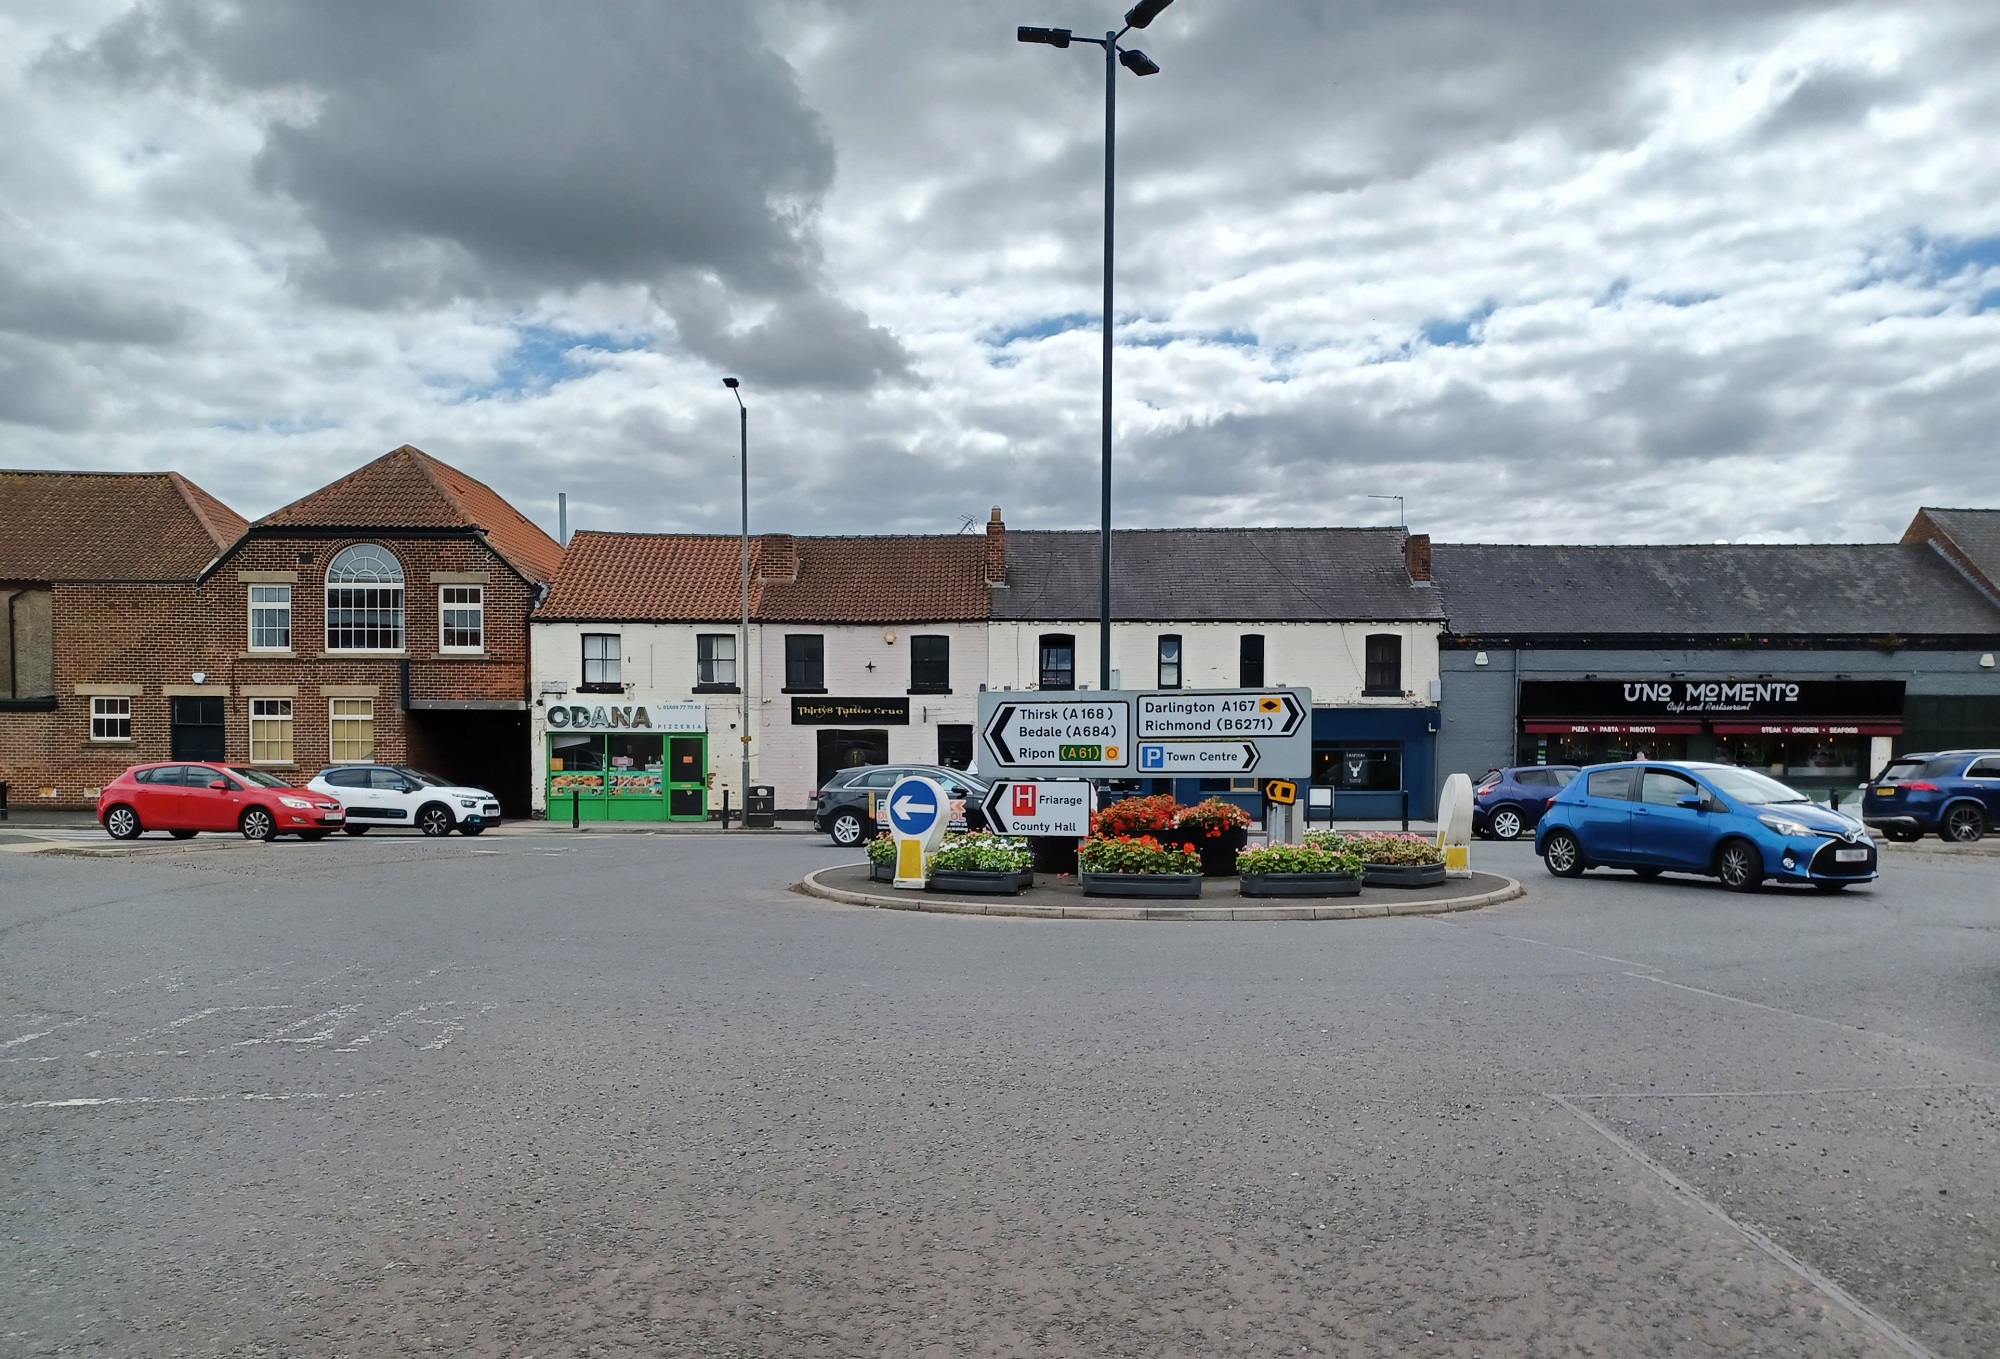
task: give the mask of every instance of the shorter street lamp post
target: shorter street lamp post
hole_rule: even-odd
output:
[[[1105,54],[1105,145],[1101,429],[1100,600],[1100,689],[1112,689],[1111,636],[1111,603],[1113,320],[1113,284],[1116,70],[1120,64],[1137,76],[1156,74],[1160,68],[1141,51],[1121,49],[1118,44],[1128,31],[1146,28],[1173,0],[1141,0],[1125,14],[1125,28],[1107,32],[1102,39],[1076,36],[1070,29],[1022,26],[1017,29],[1018,41],[1067,48],[1073,41],[1101,46]]]
[[[739,407],[739,440],[741,483],[741,614],[735,671],[740,695],[740,812],[746,825],[750,778],[749,699],[747,677],[749,605],[748,499],[747,476],[747,409],[741,397],[739,379],[725,376],[723,383],[734,395]]]

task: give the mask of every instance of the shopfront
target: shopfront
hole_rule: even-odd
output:
[[[549,703],[546,708],[545,790],[549,817],[557,820],[572,812],[583,820],[694,821],[708,817],[707,709],[701,703],[633,701],[629,695],[615,703]]]
[[[1645,758],[1705,760],[1755,768],[1806,788],[1851,788],[1885,761],[1890,740],[1903,734],[1905,686],[1902,680],[1818,680],[1757,678],[1526,681],[1520,685],[1517,763],[1582,765]]]

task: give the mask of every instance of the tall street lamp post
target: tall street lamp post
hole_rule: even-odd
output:
[[[1146,28],[1173,0],[1141,0],[1125,14],[1125,28],[1107,32],[1102,39],[1076,36],[1070,29],[1021,26],[1017,31],[1018,41],[1067,48],[1073,41],[1101,46],[1105,55],[1105,140],[1101,433],[1100,606],[1100,689],[1113,688],[1111,656],[1111,587],[1113,316],[1113,279],[1116,68],[1121,65],[1139,77],[1158,73],[1160,68],[1141,51],[1121,49],[1118,44],[1128,31]]]
[[[749,576],[747,451],[747,410],[740,393],[740,382],[734,377],[724,377],[723,383],[734,395],[739,407],[739,458],[741,477],[741,611],[736,666],[736,677],[740,695],[741,712],[739,738],[741,757],[739,791],[741,803],[740,811],[747,826],[747,806],[750,783],[750,746],[748,672]]]

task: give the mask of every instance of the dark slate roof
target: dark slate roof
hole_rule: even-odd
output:
[[[1929,543],[1952,559],[1990,593],[2000,598],[2000,510],[1982,509],[1951,509],[1926,507],[1921,509],[1903,538],[1905,544]]]
[[[1528,546],[1439,544],[1433,548],[1433,568],[1454,634],[1472,636],[1663,636],[2000,635],[2000,612],[1930,547],[1894,544],[1737,546],[1725,545]]]
[[[1113,531],[1113,614],[1116,619],[1139,621],[1356,621],[1439,620],[1444,615],[1435,589],[1413,584],[1406,572],[1402,529],[1277,528],[1269,529],[1181,529]],[[1026,620],[1086,620],[1098,617],[1098,534],[1090,531],[1014,531],[1007,536],[1007,588],[993,590],[992,618]]]

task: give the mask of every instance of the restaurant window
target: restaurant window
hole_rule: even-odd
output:
[[[1752,734],[1719,734],[1715,739],[1715,761],[1754,769],[1782,778],[1809,779],[1840,779],[1859,778],[1868,738],[1852,736]]]
[[[736,686],[737,680],[736,635],[725,634],[698,634],[697,639],[697,685],[712,688]]]
[[[1163,635],[1157,641],[1157,686],[1160,690],[1182,688],[1182,638],[1178,635]]]
[[[343,549],[329,565],[326,580],[327,612],[326,634],[328,651],[401,651],[404,646],[404,574],[398,559],[377,544],[362,543]]]
[[[292,588],[289,584],[249,586],[249,649],[257,651],[287,651],[291,650]]]
[[[973,728],[970,724],[938,724],[938,763],[944,767],[961,770],[968,769],[974,757]]]
[[[1244,634],[1239,639],[1239,686],[1246,688],[1260,688],[1265,686],[1265,638],[1259,634]]]
[[[1075,688],[1075,639],[1069,635],[1042,635],[1039,644],[1039,688],[1046,690],[1069,690]]]
[[[128,741],[132,740],[131,699],[127,697],[96,697],[91,700],[91,739],[98,741]]]
[[[250,749],[252,762],[290,764],[294,758],[294,723],[293,700],[288,698],[254,698],[249,701],[250,711]]]
[[[330,701],[329,722],[329,759],[335,763],[364,763],[374,760],[373,700],[369,698],[334,698]]]
[[[1403,750],[1401,744],[1378,742],[1316,742],[1313,749],[1314,770],[1313,781],[1316,785],[1351,791],[1399,791],[1403,785]]]
[[[618,634],[583,634],[581,638],[582,650],[582,688],[586,691],[622,691],[622,636]]]
[[[825,692],[824,663],[824,637],[820,634],[787,634],[785,638],[786,656],[785,691],[790,692]]]
[[[1402,638],[1395,634],[1375,634],[1365,637],[1364,693],[1368,695],[1401,695],[1404,691],[1401,660]]]
[[[483,650],[483,587],[478,585],[440,586],[439,597],[440,621],[440,650],[447,652],[478,652]]]
[[[946,694],[950,692],[949,637],[941,635],[919,635],[911,637],[911,693]]]

